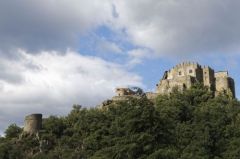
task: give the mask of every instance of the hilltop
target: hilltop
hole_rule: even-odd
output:
[[[133,98],[129,97],[128,100],[121,100],[113,102],[102,108],[97,107],[89,109],[77,105],[73,106],[72,111],[66,116],[61,117],[51,116],[43,120],[42,129],[37,133],[29,134],[23,133],[23,129],[14,124],[10,125],[5,132],[6,136],[0,139],[0,158],[7,159],[27,158],[40,159],[84,159],[88,158],[93,159],[127,159],[147,158],[152,159],[208,159],[212,158],[217,159],[236,159],[240,157],[240,122],[239,118],[240,114],[240,102],[227,94],[222,93],[215,97],[209,88],[200,84],[197,84],[184,91],[175,90],[169,95],[158,95],[154,100],[150,100],[143,96],[139,98]]]

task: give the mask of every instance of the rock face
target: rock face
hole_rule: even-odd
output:
[[[213,69],[208,66],[203,67],[197,63],[184,62],[184,63],[179,64],[174,67],[168,71],[165,71],[164,75],[160,81],[157,85],[157,89],[156,93],[161,94],[167,94],[172,92],[174,88],[177,88],[178,90],[182,90],[190,88],[194,83],[199,82],[204,84],[204,86],[208,86],[210,90],[214,92],[216,96],[217,95],[221,92],[225,92],[232,96],[234,99],[235,97],[235,91],[234,80],[230,77],[228,76],[228,72],[226,71],[215,72]]]
[[[38,133],[42,126],[42,114],[32,114],[27,116],[26,115],[24,125],[24,129],[23,131],[28,134],[34,134]]]

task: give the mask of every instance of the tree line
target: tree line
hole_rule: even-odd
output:
[[[15,124],[11,124],[5,131],[5,137],[0,137],[0,158],[3,159],[72,159],[194,159],[240,159],[240,103],[237,99],[233,99],[226,94],[222,94],[216,97],[210,92],[208,88],[198,84],[183,92],[175,91],[169,95],[160,95],[153,101],[149,100],[145,97],[138,99],[133,98],[125,101],[114,102],[109,105],[102,108],[85,108],[78,105],[74,105],[72,110],[67,116],[61,117],[51,116],[43,120],[43,127],[38,135],[22,135],[22,129]]]

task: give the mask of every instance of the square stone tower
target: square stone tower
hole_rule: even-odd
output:
[[[214,70],[208,66],[204,66],[202,72],[203,70],[203,82],[204,86],[208,86],[210,90],[214,91],[215,89],[215,83]]]
[[[222,92],[224,92],[234,97],[235,99],[235,85],[234,80],[230,77],[228,76],[228,72],[226,71],[219,71],[221,72],[216,72],[215,75],[216,90],[215,94],[217,95]]]

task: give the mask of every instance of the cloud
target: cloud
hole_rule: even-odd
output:
[[[110,0],[100,0],[102,1],[94,0],[89,1],[79,0],[43,0],[39,1],[25,0],[12,0],[10,1],[0,1],[0,46],[1,54],[10,54],[17,48],[23,48],[31,52],[37,52],[45,50],[56,50],[60,51],[65,50],[68,48],[76,48],[78,43],[79,36],[88,32],[96,27],[106,23],[112,17],[112,5]]]
[[[126,86],[131,85],[142,86],[141,79],[139,76],[126,70],[120,65],[105,61],[99,58],[88,56],[83,56],[75,52],[69,51],[65,53],[53,52],[43,52],[35,54],[27,53],[20,49],[17,54],[21,54],[21,59],[15,60],[8,60],[1,59],[0,63],[5,70],[3,74],[0,72],[0,110],[1,108],[0,117],[5,120],[0,120],[0,130],[3,130],[9,124],[15,122],[21,125],[25,115],[32,113],[42,113],[45,115],[54,114],[61,115],[69,113],[73,104],[80,104],[84,106],[94,106],[101,103],[104,100],[110,98],[114,95],[114,89],[118,86]],[[8,71],[9,74],[4,73]]]
[[[107,40],[103,38],[99,39],[98,40],[96,46],[96,50],[100,53],[107,54],[105,53],[109,53],[122,54],[123,52],[123,50],[115,43]]]
[[[239,13],[240,1],[236,0],[227,1],[223,0],[204,0],[200,1],[194,0],[185,0],[181,1],[175,0],[171,0],[167,1],[163,0],[132,0],[130,1],[124,0],[122,1],[115,1],[114,5],[118,16],[115,20],[115,28],[124,28],[124,29],[133,43],[139,46],[153,49],[157,55],[179,55],[179,56],[203,53],[209,54],[210,53],[239,53],[240,49],[240,30],[239,32],[240,24],[240,20],[238,16]]]
[[[40,1],[22,0],[14,0],[10,1],[0,1],[0,54],[16,57],[12,53],[17,48],[22,48],[32,53],[35,52],[54,50],[62,52],[68,48],[78,50],[79,40],[80,36],[93,31],[97,28],[104,25],[115,29],[116,32],[122,31],[126,33],[124,38],[129,40],[128,42],[140,48],[148,48],[154,51],[149,53],[151,57],[154,52],[157,55],[186,55],[204,53],[219,53],[223,52],[234,53],[239,53],[240,33],[239,29],[240,25],[240,21],[238,17],[240,2],[236,0],[227,1],[223,0],[204,0],[200,1],[194,0],[182,0],[184,1],[172,0],[167,1],[163,0],[133,0],[129,1],[125,0],[118,1],[114,0],[104,0],[100,1],[96,0],[87,1],[81,0],[44,0]],[[111,51],[120,52],[118,44],[111,43],[103,44],[101,49]]]
[[[138,64],[141,64],[143,61],[144,60],[147,58],[153,58],[151,55],[151,57],[148,55],[152,54],[151,51],[151,50],[144,48],[136,48],[138,49],[133,49],[129,51],[128,50],[128,55],[129,59],[128,64],[129,67],[132,67]]]
[[[193,56],[198,60],[202,58],[211,57],[221,53],[226,57],[225,53],[239,55],[240,47],[240,21],[238,17],[240,1],[236,0],[203,0],[199,1],[195,0],[121,0],[93,0],[89,1],[79,0],[44,0],[40,1],[24,0],[17,0],[5,1],[1,0],[0,5],[0,102],[0,130],[11,122],[20,122],[27,113],[41,112],[45,114],[64,114],[70,111],[72,104],[77,103],[88,106],[97,104],[102,100],[112,96],[114,88],[119,85],[134,85],[141,86],[141,78],[135,74],[116,64],[93,56],[84,56],[72,51],[67,51],[68,48],[89,54],[99,56],[112,61],[120,61],[131,67],[142,63],[145,59],[170,56],[183,58]],[[109,53],[113,53],[112,57]]]

